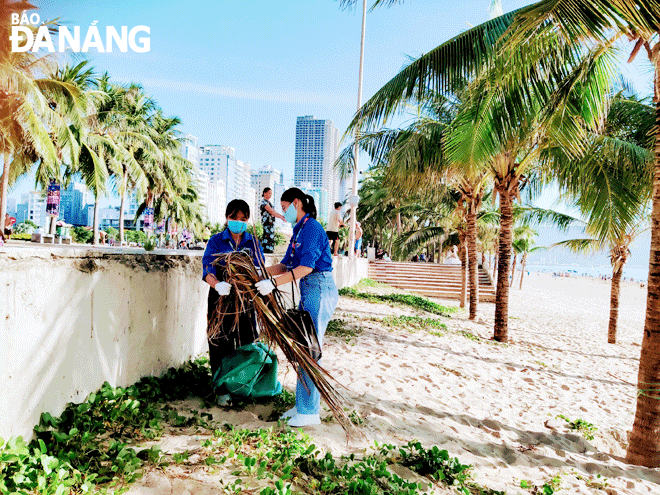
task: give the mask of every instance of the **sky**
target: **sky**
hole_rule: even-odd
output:
[[[92,50],[85,55],[97,72],[107,72],[118,83],[139,83],[158,103],[166,115],[180,117],[182,132],[198,137],[198,144],[220,144],[235,148],[237,158],[259,168],[269,165],[285,173],[285,181],[293,178],[296,117],[306,115],[332,120],[342,135],[356,110],[361,20],[361,7],[342,11],[337,0],[199,0],[193,1],[153,0],[34,0],[42,20],[57,18],[67,27],[80,26],[83,38],[94,20],[103,34],[106,26],[149,26],[150,51],[146,53],[126,52],[102,53]],[[364,68],[363,103],[409,62],[472,26],[488,20],[491,0],[463,2],[435,0],[405,0],[403,4],[377,8],[367,14]],[[15,185],[9,196],[20,200],[20,195],[34,188],[34,178],[27,176]],[[627,76],[641,86],[650,86],[650,76],[634,65]],[[502,0],[504,12],[528,5],[528,1]],[[547,200],[541,197],[541,203],[553,203],[550,192]],[[118,200],[111,198],[102,202],[104,206]],[[361,169],[369,165],[362,159]]]

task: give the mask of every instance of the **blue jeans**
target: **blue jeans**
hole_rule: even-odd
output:
[[[331,272],[313,272],[300,280],[300,289],[301,299],[299,308],[309,312],[315,325],[319,342],[322,346],[324,334],[338,301],[338,291]],[[320,394],[307,374],[301,371],[301,375],[298,379],[296,390],[296,409],[299,414],[318,414],[320,405]]]

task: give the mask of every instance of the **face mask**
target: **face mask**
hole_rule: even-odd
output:
[[[232,220],[228,220],[228,228],[232,234],[241,234],[247,230],[247,223],[242,221]]]
[[[285,219],[294,227],[297,222],[297,211],[293,203],[291,203],[285,212]]]

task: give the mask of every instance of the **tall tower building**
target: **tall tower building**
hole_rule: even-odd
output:
[[[200,147],[199,161],[200,169],[205,172],[208,176],[209,183],[222,181],[226,187],[226,192],[225,196],[226,202],[223,208],[230,201],[234,199],[241,199],[245,200],[253,212],[255,207],[255,193],[251,186],[251,178],[250,165],[235,158],[235,149],[231,147],[216,145],[207,145]]]
[[[316,119],[312,116],[302,116],[297,118],[296,129],[296,143],[294,177],[294,185],[299,188],[303,183],[310,183],[313,188],[324,189],[327,193],[328,208],[333,203],[339,199],[339,180],[333,166],[338,154],[339,140],[339,132],[331,120]]]

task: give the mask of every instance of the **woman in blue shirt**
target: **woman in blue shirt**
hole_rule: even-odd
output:
[[[281,195],[281,205],[287,219],[293,226],[293,234],[285,256],[280,263],[267,268],[268,273],[274,277],[274,284],[269,280],[261,280],[256,285],[261,294],[268,294],[277,286],[289,283],[295,279],[300,281],[300,308],[309,312],[315,324],[319,342],[322,346],[323,337],[338,301],[338,292],[332,274],[332,259],[327,235],[324,229],[316,219],[316,209],[313,198],[296,188],[290,188]],[[282,419],[288,419],[288,424],[295,427],[320,424],[319,408],[320,404],[320,394],[308,376],[303,372],[297,383],[295,407],[285,413]]]
[[[247,230],[247,222],[250,216],[249,204],[242,200],[235,199],[228,204],[226,210],[227,228],[223,231],[214,235],[209,239],[203,258],[203,279],[213,288],[209,291],[207,319],[210,324],[220,298],[230,294],[232,286],[221,279],[212,263],[216,258],[215,254],[227,253],[234,251],[246,251],[252,256],[254,264],[258,267],[263,264],[263,253],[260,243]],[[211,370],[213,377],[221,365],[222,359],[232,353],[238,347],[250,344],[255,341],[258,336],[254,312],[251,308],[239,315],[238,330],[231,333],[222,331],[220,336],[208,341]],[[231,310],[222,323],[223,328],[229,329],[235,324],[235,313]],[[226,405],[231,398],[227,395],[221,395],[218,400],[220,405]]]

